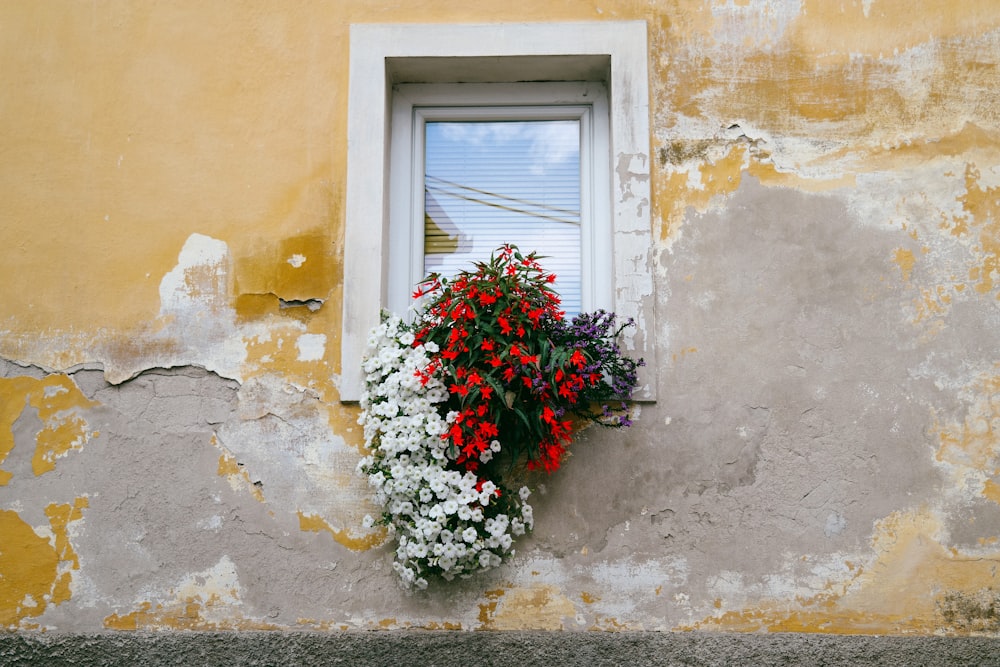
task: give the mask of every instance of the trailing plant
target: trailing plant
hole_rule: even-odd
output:
[[[576,423],[589,421],[612,427],[630,426],[628,401],[637,383],[637,369],[643,362],[624,355],[617,342],[620,333],[634,322],[618,323],[615,314],[601,311],[565,319],[553,285],[555,276],[543,270],[535,253],[524,255],[508,244],[495,251],[489,260],[451,278],[431,275],[416,287],[416,318],[410,324],[388,314],[369,337],[369,352],[363,363],[367,379],[360,418],[371,453],[358,467],[368,478],[384,511],[380,521],[393,531],[398,541],[395,566],[405,582],[424,588],[430,575],[452,577],[499,565],[504,555],[511,554],[513,538],[531,529],[533,520],[528,487],[508,488],[521,469],[555,471],[566,453]]]

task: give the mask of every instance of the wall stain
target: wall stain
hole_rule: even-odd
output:
[[[715,142],[709,139],[691,140],[674,139],[665,146],[660,147],[656,152],[661,166],[669,164],[677,167],[690,160],[696,159],[700,161],[708,159],[708,150]]]
[[[924,44],[932,34],[934,39],[974,38],[1000,27],[1000,15],[993,0],[971,0],[962,4],[962,11],[954,12],[954,5],[948,0],[927,0],[920,5],[922,20],[915,20],[914,5],[906,0],[878,0],[871,2],[830,3],[823,0],[805,0],[797,19],[789,32],[789,40],[797,50],[821,58],[826,62],[845,62],[855,55],[879,57]]]
[[[563,630],[565,618],[574,618],[576,613],[574,604],[553,585],[537,585],[526,588],[517,588],[486,593],[488,602],[480,605],[480,629],[501,630]]]
[[[938,602],[938,611],[947,627],[955,631],[965,633],[1000,633],[1000,593],[991,586],[978,591],[968,592],[948,591]]]
[[[957,130],[921,137],[905,136],[883,146],[869,148],[865,156],[864,169],[871,171],[889,171],[917,167],[942,158],[957,158],[970,155],[989,163],[1000,159],[1000,132],[987,130],[973,122],[966,122]],[[832,157],[836,159],[844,159],[853,148],[849,147],[835,152]]]
[[[595,617],[594,623],[589,629],[590,631],[601,632],[617,632],[635,630],[640,630],[643,628],[626,623],[622,623],[617,619],[612,617],[599,615]]]
[[[978,246],[973,246],[972,251],[977,261],[969,270],[969,280],[973,282],[975,290],[981,294],[991,293],[997,285],[996,281],[1000,279],[1000,187],[984,187],[980,185],[981,174],[979,169],[970,164],[966,166],[965,177],[966,193],[959,198],[967,217],[961,221],[956,221],[955,233],[960,235],[967,229],[971,232],[978,228]],[[1000,299],[1000,290],[995,298]]]
[[[463,629],[463,625],[458,622],[436,622],[432,621],[424,624],[421,627],[428,630],[438,630],[457,631]]]
[[[916,260],[912,250],[901,248],[897,248],[894,253],[893,260],[899,268],[902,275],[903,280],[908,282],[910,280]]]
[[[825,178],[814,177],[808,178],[790,171],[781,171],[773,162],[755,159],[751,161],[746,170],[748,174],[756,178],[763,185],[771,187],[781,187],[792,188],[806,192],[816,193],[847,188],[855,187],[857,183],[857,175],[853,173],[846,173],[839,175],[832,175]]]
[[[934,459],[950,470],[955,485],[969,493],[976,493],[992,500],[998,500],[991,478],[1000,472],[1000,364],[996,365],[993,373],[982,373],[974,382],[959,393],[964,405],[964,414],[960,416],[960,421],[943,422],[936,417],[934,427],[940,443]]]
[[[801,632],[843,634],[928,634],[941,631],[941,610],[944,599],[956,599],[974,594],[995,578],[1000,562],[1000,551],[969,553],[943,543],[944,527],[941,517],[927,509],[909,512],[895,512],[877,523],[872,540],[873,558],[866,567],[853,566],[846,578],[828,581],[824,590],[813,596],[782,600],[766,599],[742,609],[725,611],[718,610],[701,621],[676,628],[680,630],[708,629],[743,632]],[[958,634],[968,631],[955,627]]]
[[[241,588],[234,562],[227,556],[222,556],[218,563],[207,570],[189,574],[167,590],[160,601],[149,599],[137,602],[133,610],[125,613],[113,613],[104,618],[104,628],[119,630],[269,630],[283,629],[279,625],[246,617],[242,610]]]
[[[278,625],[245,618],[238,612],[232,610],[230,602],[213,593],[207,597],[191,596],[177,602],[165,604],[146,601],[141,603],[137,610],[124,614],[111,614],[104,619],[105,629],[128,631],[147,630],[180,630],[203,631],[229,630],[250,631],[283,629]],[[214,618],[213,614],[223,614],[218,618]]]

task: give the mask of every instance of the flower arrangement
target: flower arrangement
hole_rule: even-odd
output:
[[[529,488],[511,483],[522,469],[555,472],[564,456],[576,424],[582,421],[613,427],[630,426],[628,403],[642,362],[622,354],[616,337],[634,322],[617,323],[615,314],[599,311],[565,320],[552,285],[556,278],[542,269],[535,254],[522,255],[515,246],[505,245],[484,262],[450,279],[432,275],[419,284],[414,295],[420,307],[412,324],[387,314],[369,336],[369,352],[362,364],[367,378],[360,419],[371,453],[358,464],[375,491],[375,500],[385,510],[378,522],[387,526],[398,542],[394,567],[406,584],[424,589],[433,575],[449,579],[498,566],[513,551],[513,540],[534,526]]]

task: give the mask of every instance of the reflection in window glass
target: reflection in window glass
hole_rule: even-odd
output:
[[[514,243],[524,254],[533,251],[544,257],[543,266],[557,276],[556,286],[568,315],[581,311],[580,125],[578,120],[541,120],[537,121],[433,121],[425,124],[425,274],[433,272],[449,275],[470,267],[472,262],[486,260],[494,249],[505,243]]]

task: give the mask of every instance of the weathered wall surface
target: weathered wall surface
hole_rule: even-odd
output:
[[[0,257],[0,627],[54,631],[397,628],[806,631],[832,633],[1000,633],[1000,8],[994,1],[812,0],[545,1],[511,9],[472,7],[463,2],[341,0],[278,5],[185,2],[5,3],[0,10],[0,147]],[[650,36],[652,147],[660,401],[639,406],[637,426],[625,433],[584,432],[559,475],[537,481],[536,526],[508,567],[474,579],[411,595],[397,587],[383,535],[360,527],[370,496],[354,469],[362,444],[356,410],[338,397],[342,243],[349,23],[646,19]]]

